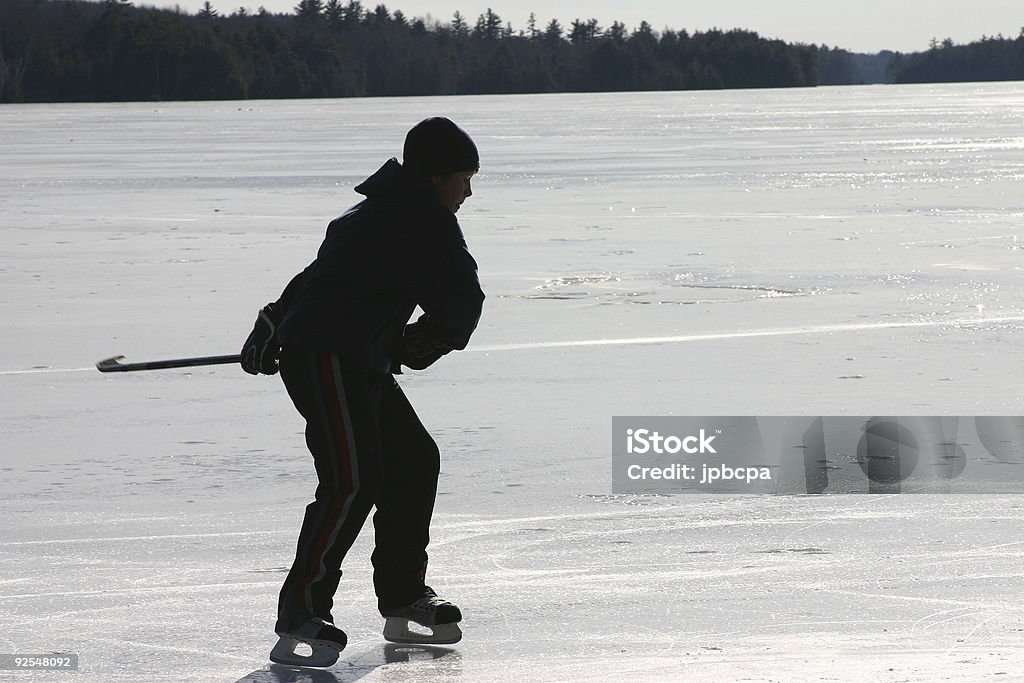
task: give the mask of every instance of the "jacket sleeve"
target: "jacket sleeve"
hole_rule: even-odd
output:
[[[285,288],[279,298],[273,305],[274,311],[280,316],[279,320],[283,318],[305,284],[308,276],[316,265],[316,259],[301,272],[292,278],[292,279]]]
[[[485,296],[479,282],[476,263],[469,251],[457,220],[446,210],[447,216],[442,216],[419,233],[420,239],[412,256],[413,266],[413,293],[417,303],[430,318],[430,334],[433,341],[457,350],[464,350],[479,321]]]

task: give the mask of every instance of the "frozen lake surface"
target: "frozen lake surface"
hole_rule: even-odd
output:
[[[74,652],[81,656],[76,681],[271,681],[862,680],[1014,680],[1024,668],[1020,495],[636,496],[611,494],[612,415],[1022,415],[1020,346],[1024,336],[1024,83],[756,91],[260,102],[0,106],[0,319],[5,321],[0,444],[0,653]],[[137,360],[237,352],[257,310],[314,256],[328,221],[358,199],[350,188],[400,149],[405,131],[419,119],[445,113],[472,133],[481,149],[482,169],[460,219],[489,297],[471,348],[400,381],[442,449],[442,474],[431,542],[430,584],[463,608],[465,639],[451,648],[386,647],[369,577],[370,533],[363,533],[346,562],[335,614],[351,643],[331,670],[302,672],[268,665],[276,600],[315,475],[301,438],[302,425],[277,378],[253,378],[230,366],[106,376],[94,371],[94,361],[120,353]],[[1,680],[70,680],[71,674],[0,672]]]

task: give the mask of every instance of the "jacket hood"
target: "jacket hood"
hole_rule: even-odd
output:
[[[368,198],[383,195],[431,190],[434,188],[428,180],[407,170],[395,158],[391,158],[373,174],[353,189]]]

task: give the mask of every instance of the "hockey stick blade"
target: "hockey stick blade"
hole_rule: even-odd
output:
[[[150,361],[137,363],[120,363],[124,356],[117,356],[105,359],[96,363],[97,370],[104,373],[115,372],[138,371],[190,367],[224,364],[240,363],[240,354],[229,355],[198,357]]]

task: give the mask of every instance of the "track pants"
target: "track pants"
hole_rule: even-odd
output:
[[[380,610],[404,606],[421,596],[424,586],[430,525],[439,471],[439,451],[393,377],[372,371],[331,353],[286,347],[281,352],[280,371],[290,397],[306,421],[305,440],[313,458],[319,482],[313,500],[306,508],[293,564],[280,593],[277,629],[290,629],[315,616],[332,622],[333,598],[342,574],[340,566],[374,505],[375,549],[372,554],[373,580]]]

